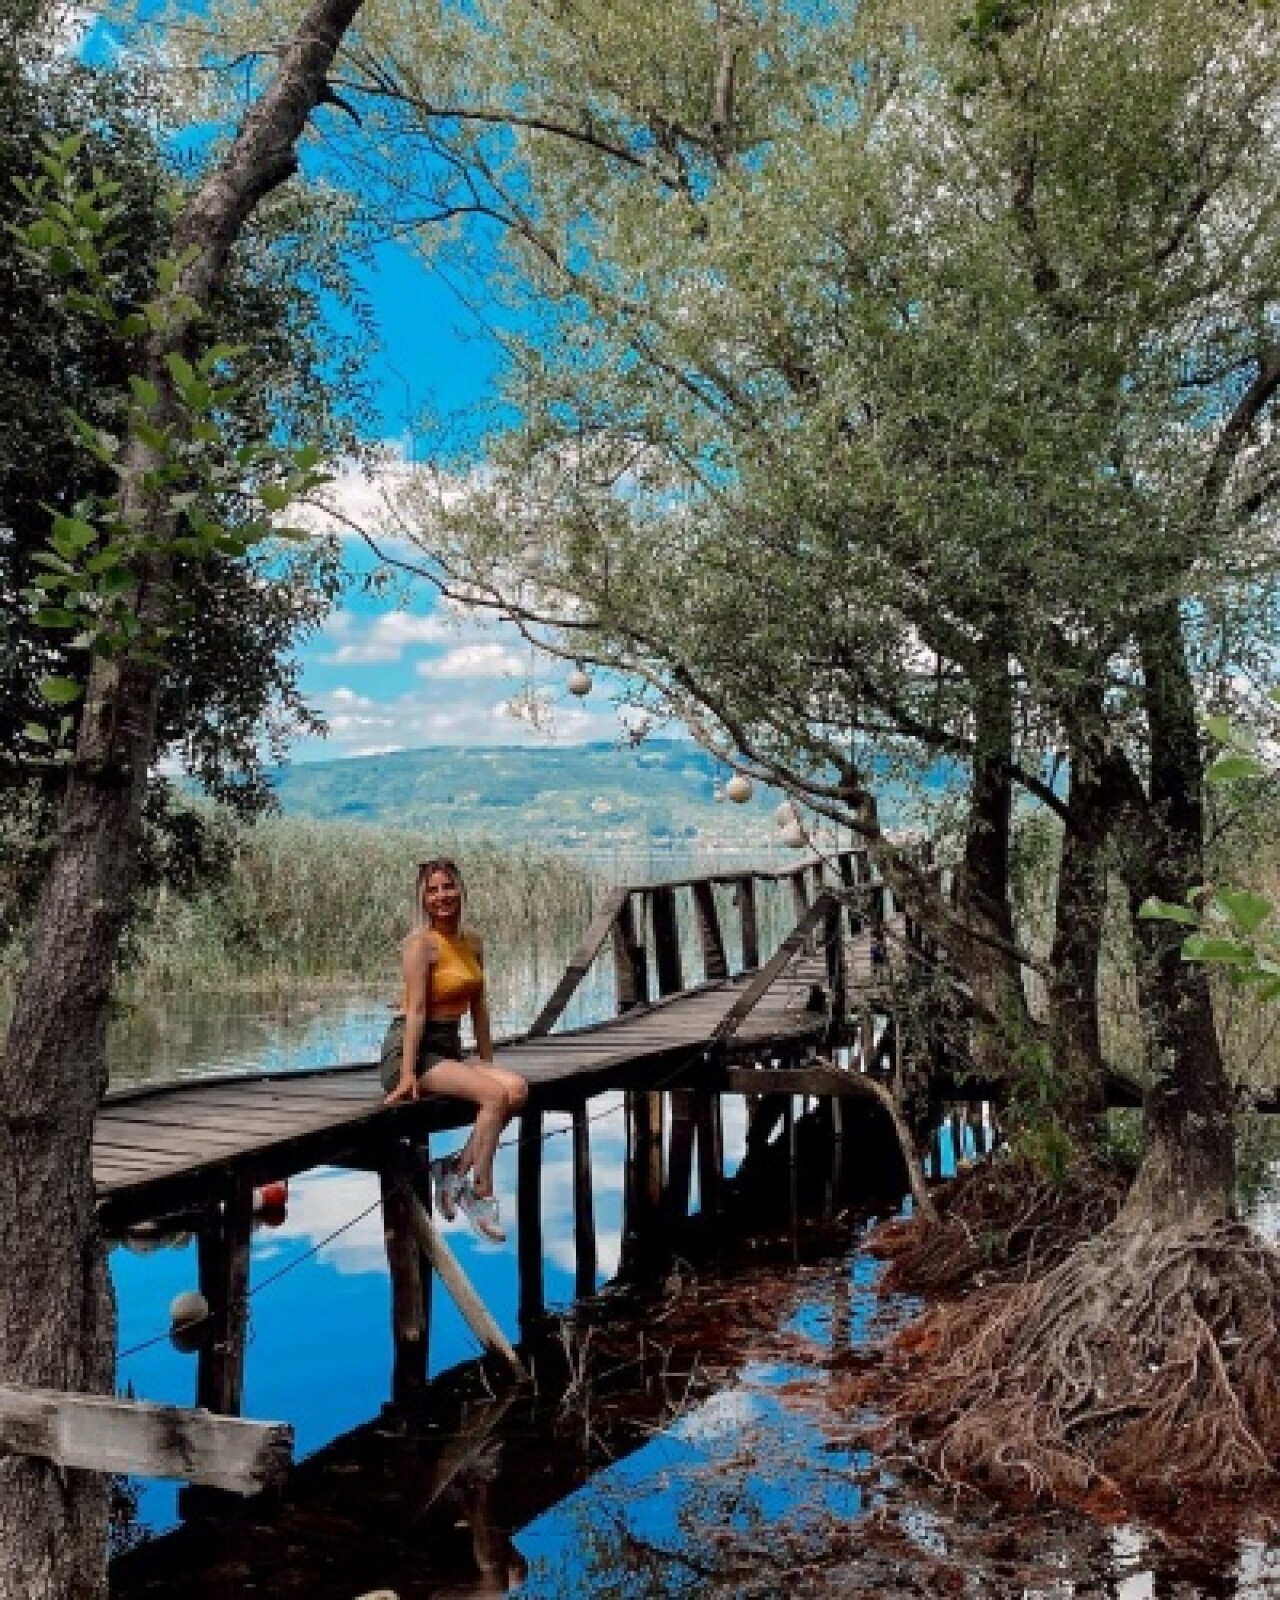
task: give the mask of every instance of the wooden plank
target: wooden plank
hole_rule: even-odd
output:
[[[755,880],[751,877],[743,877],[738,881],[736,898],[742,926],[742,956],[744,969],[755,969],[760,963],[759,926]]]
[[[595,915],[581,943],[571,958],[557,986],[528,1029],[527,1036],[531,1038],[547,1035],[563,1013],[587,972],[613,931],[620,912],[627,903],[629,891],[623,888],[611,892]]]
[[[66,1468],[160,1478],[174,1478],[247,1495],[284,1480],[292,1461],[293,1429],[287,1424],[254,1422],[212,1415],[208,1412],[136,1401],[0,1385],[0,1449],[48,1460]]]
[[[785,967],[800,952],[813,928],[825,915],[830,896],[824,892],[806,911],[772,957],[757,973],[735,1001],[711,1035],[709,1043],[718,1044],[727,1042],[741,1026],[745,1019],[780,977]]]

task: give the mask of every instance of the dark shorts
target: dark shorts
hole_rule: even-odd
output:
[[[460,1022],[456,1020],[429,1019],[424,1026],[418,1049],[415,1067],[416,1076],[420,1077],[442,1060],[461,1060],[463,1053]],[[399,1083],[403,1057],[406,1018],[402,1015],[394,1018],[387,1030],[382,1046],[380,1060],[380,1078],[388,1092]]]

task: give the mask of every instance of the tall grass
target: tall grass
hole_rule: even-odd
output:
[[[123,987],[133,995],[189,988],[216,989],[235,985],[394,978],[402,941],[410,927],[416,864],[428,855],[448,854],[459,863],[467,886],[466,920],[481,930],[495,955],[512,946],[561,948],[584,930],[590,915],[594,884],[590,876],[564,857],[523,846],[423,837],[413,830],[277,818],[243,831],[238,837],[230,875],[222,885],[188,897],[163,888],[150,894],[133,936]]]

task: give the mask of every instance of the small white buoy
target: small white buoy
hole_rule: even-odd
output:
[[[578,667],[568,675],[567,686],[568,692],[579,698],[587,696],[591,692],[593,685],[590,675],[582,668]]]
[[[798,821],[792,802],[785,799],[774,811],[774,821],[780,829],[784,829],[789,825]]]
[[[170,1305],[169,1310],[172,1328],[176,1330],[187,1329],[206,1320],[209,1315],[209,1304],[204,1295],[197,1291],[185,1291],[175,1296]]]
[[[804,848],[809,842],[808,835],[798,819],[794,818],[781,829],[780,838],[782,844],[789,848],[797,849]]]
[[[744,804],[750,800],[753,792],[753,785],[748,777],[739,773],[731,778],[726,786],[725,792],[730,800],[739,804]]]

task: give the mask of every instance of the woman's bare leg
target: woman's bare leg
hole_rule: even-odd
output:
[[[502,1129],[509,1119],[507,1093],[504,1085],[476,1066],[451,1060],[439,1061],[419,1078],[420,1084],[434,1093],[466,1101],[477,1106],[476,1118],[469,1138],[457,1158],[457,1168],[460,1175],[473,1170],[476,1193],[483,1196],[492,1194],[494,1155]]]
[[[496,1067],[491,1061],[474,1060],[465,1064],[465,1069],[480,1074],[502,1087],[506,1104],[503,1119],[498,1131],[498,1138],[512,1119],[522,1111],[528,1100],[528,1083],[522,1076],[508,1069]],[[456,1158],[459,1172],[464,1173],[475,1168],[476,1142],[480,1126],[478,1122]],[[492,1181],[487,1185],[480,1179],[478,1168],[475,1183],[476,1193],[482,1197],[492,1193]]]

